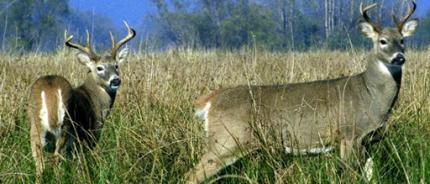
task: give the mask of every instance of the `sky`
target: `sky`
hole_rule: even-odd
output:
[[[70,0],[69,3],[72,8],[77,9],[83,11],[92,11],[110,18],[116,26],[123,25],[122,21],[125,20],[132,26],[137,26],[141,24],[143,19],[145,15],[151,12],[155,12],[156,8],[153,3],[149,0]]]
[[[153,3],[149,0],[70,0],[69,2],[71,7],[75,9],[86,11],[93,11],[108,17],[112,19],[113,23],[117,26],[121,26],[123,24],[122,21],[125,20],[132,26],[140,26],[145,15],[151,12],[155,12],[156,8]],[[430,8],[430,0],[417,0],[417,10],[416,15],[423,16]]]

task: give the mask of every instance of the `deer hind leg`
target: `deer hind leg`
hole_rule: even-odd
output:
[[[214,175],[218,172],[223,168],[235,162],[239,157],[240,156],[230,154],[220,155],[215,154],[211,152],[206,152],[202,157],[198,164],[190,171],[186,174],[187,179],[187,183],[191,184],[192,183],[199,183],[205,180],[205,178],[208,178]]]
[[[31,145],[32,155],[35,161],[36,173],[36,183],[41,183],[43,174],[44,166],[43,152],[43,148],[45,140],[45,137],[46,131],[44,131],[34,123],[38,123],[36,122],[32,122],[30,131]]]
[[[234,127],[227,128],[222,123],[222,125],[219,124],[214,126],[209,126],[209,135],[207,143],[207,151],[202,157],[197,165],[185,175],[187,179],[187,183],[199,183],[210,177],[214,175],[222,169],[227,166],[232,164],[247,153],[249,152],[247,146],[249,146],[250,133],[249,130],[246,130],[247,126],[241,126],[237,122]],[[212,125],[215,123],[211,121]]]
[[[59,159],[65,160],[65,159],[62,155],[63,149],[64,151],[65,139],[66,139],[64,135],[62,135],[58,138],[57,138],[55,147],[54,156],[56,160],[55,160],[57,164],[59,161]]]
[[[66,109],[64,104],[63,101],[62,90],[58,88],[57,95],[57,107],[56,111],[57,119],[57,127],[53,132],[55,135],[55,139],[56,139],[54,155],[54,157],[55,157],[57,164],[60,158],[64,160],[64,159],[61,155],[65,142],[66,134],[67,133],[63,130],[65,126],[63,126],[64,121],[66,113]]]

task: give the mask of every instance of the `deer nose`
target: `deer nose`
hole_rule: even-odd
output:
[[[406,60],[403,54],[399,53],[398,53],[394,59],[393,58],[392,64],[398,65],[402,65],[404,64]]]
[[[114,78],[116,79],[111,80],[111,86],[116,87],[117,87],[121,84],[121,80],[118,78]]]

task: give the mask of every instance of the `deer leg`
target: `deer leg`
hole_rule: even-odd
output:
[[[56,141],[56,144],[54,154],[55,160],[57,164],[59,163],[59,159],[65,160],[63,156],[61,154],[65,144],[65,140],[66,138],[63,132]]]
[[[218,172],[223,168],[227,166],[232,164],[245,154],[246,154],[248,147],[247,142],[250,138],[250,133],[246,131],[246,126],[239,126],[227,128],[221,123],[212,122],[216,125],[210,126],[208,139],[207,144],[208,148],[206,152],[202,157],[197,165],[191,170],[186,174],[187,183],[199,183],[210,177],[214,175]],[[234,134],[232,132],[241,132]]]
[[[350,140],[342,140],[341,143],[341,148],[340,150],[341,154],[341,158],[343,162],[343,166],[347,168],[344,168],[349,171],[358,171],[361,165],[365,162],[363,169],[364,173],[363,172],[365,181],[369,181],[372,177],[373,173],[373,161],[371,157],[367,154],[366,149],[364,146],[356,144],[356,141]]]
[[[356,165],[354,159],[354,142],[353,140],[343,139],[342,141],[341,139],[340,151],[340,155],[342,162],[341,167],[342,165],[342,171],[341,173],[342,177],[346,177],[348,178],[354,176],[355,166]]]
[[[352,155],[353,155],[353,141],[344,139],[342,141],[341,139],[340,151],[340,155],[341,159],[344,163],[345,164],[350,164]]]
[[[214,175],[218,172],[223,168],[235,162],[239,157],[235,155],[230,154],[222,155],[217,155],[211,152],[207,152],[209,153],[204,154],[198,164],[190,171],[186,174],[187,179],[187,183],[191,184],[192,183],[198,183],[202,182],[206,178],[208,178]]]
[[[35,161],[36,173],[36,183],[41,183],[43,174],[44,167],[43,152],[43,147],[42,142],[45,138],[45,134],[41,129],[37,127],[36,122],[33,121],[31,124],[30,136],[31,140],[31,145],[32,155]]]
[[[370,182],[373,176],[373,165],[374,165],[372,157],[368,157],[364,166],[364,174],[366,175],[364,175],[366,182]]]
[[[361,149],[360,151],[362,160],[361,165],[365,164],[364,165],[362,168],[362,173],[363,177],[366,182],[370,182],[373,176],[373,166],[374,164],[373,159],[370,154],[370,145],[361,145]]]

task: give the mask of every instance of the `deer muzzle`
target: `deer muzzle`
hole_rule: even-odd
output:
[[[406,60],[403,54],[399,53],[392,59],[391,63],[395,65],[402,65],[404,64]]]
[[[110,82],[110,88],[114,90],[118,89],[121,83],[121,82],[120,78],[113,78]]]

